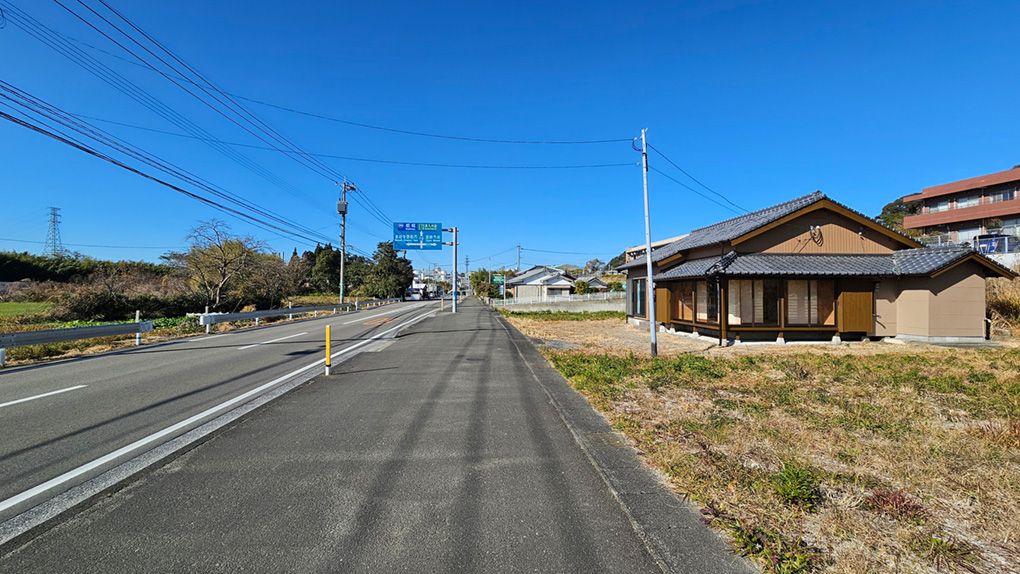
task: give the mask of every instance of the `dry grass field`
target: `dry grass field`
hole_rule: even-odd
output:
[[[618,320],[558,321],[510,317],[511,322],[526,335],[552,343],[542,346],[547,357],[589,401],[629,438],[676,491],[699,506],[706,522],[726,532],[735,548],[768,572],[959,572],[1020,573],[1020,346],[968,349],[870,343],[815,346],[752,346],[717,348],[709,342],[660,333],[658,359],[648,359],[648,332]]]

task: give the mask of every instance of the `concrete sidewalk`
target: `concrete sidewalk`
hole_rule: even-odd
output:
[[[727,553],[720,539],[697,521],[697,513],[668,493],[580,396],[576,395],[527,340],[485,307],[466,301],[455,316],[447,312],[413,326],[380,349],[360,355],[261,408],[159,468],[143,474],[32,539],[5,548],[0,564],[2,572],[391,572],[739,572],[754,572],[747,563]]]

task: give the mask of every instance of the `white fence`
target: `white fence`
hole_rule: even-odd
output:
[[[494,298],[488,300],[493,307],[520,305],[531,305],[545,303],[578,302],[587,301],[604,301],[626,299],[626,292],[602,292],[580,295],[560,295],[540,297],[518,298],[507,298],[506,300]]]

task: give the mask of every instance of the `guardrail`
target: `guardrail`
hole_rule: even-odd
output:
[[[319,311],[331,311],[334,315],[338,310],[345,312],[351,309],[358,310],[376,307],[401,300],[399,297],[389,299],[340,304],[291,308],[284,308],[268,310],[233,313],[218,313],[198,314],[200,325],[205,325],[207,334],[212,324],[227,322],[247,320],[254,320],[257,326],[261,318],[282,316],[286,315],[292,318],[296,314],[313,314],[316,318]]]
[[[10,348],[33,345],[63,342],[102,337],[136,334],[153,331],[153,323],[149,321],[62,329],[54,329],[7,333],[0,333],[0,367],[5,367],[6,349]]]

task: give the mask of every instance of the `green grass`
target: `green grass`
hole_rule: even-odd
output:
[[[44,314],[52,307],[52,303],[42,302],[6,302],[0,304],[0,317],[7,317]]]
[[[499,312],[507,317],[548,321],[574,321],[603,320],[616,319],[621,321],[625,320],[625,313],[621,311],[569,312],[565,311],[514,311],[503,308],[498,308]]]

